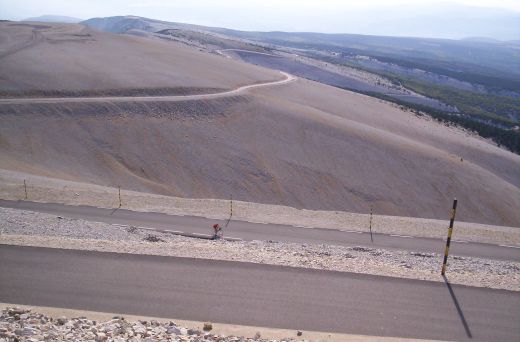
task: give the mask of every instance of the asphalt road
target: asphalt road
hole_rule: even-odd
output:
[[[400,249],[431,253],[444,253],[445,242],[441,239],[410,237],[381,234],[373,234],[373,244],[368,233],[352,232],[336,229],[314,228],[304,228],[291,226],[271,224],[260,224],[241,221],[231,221],[229,225],[224,232],[226,237],[232,237],[247,240],[267,240],[291,242],[351,246],[361,245],[392,249]],[[225,226],[225,221],[188,216],[175,216],[159,213],[149,213],[137,212],[121,209],[104,209],[86,206],[73,206],[22,201],[14,201],[0,200],[0,207],[8,207],[47,213],[67,217],[114,224],[131,225],[165,231],[169,230],[191,234],[211,234],[211,227],[215,222]],[[457,242],[455,227],[454,239],[451,244],[450,255],[473,256],[495,259],[520,261],[520,249],[489,244],[463,242]]]
[[[520,334],[520,294],[516,292],[469,287],[422,281],[266,265],[195,259],[65,250],[0,245],[0,302],[56,307],[235,324],[356,334],[454,340],[491,341],[518,341]]]

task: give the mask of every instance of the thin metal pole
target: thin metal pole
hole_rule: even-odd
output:
[[[27,190],[26,180],[24,178],[24,185],[25,197],[26,201],[28,199],[28,195]]]
[[[123,207],[122,206],[121,192],[121,188],[122,187],[118,186],[119,194],[119,208]]]
[[[448,236],[447,238],[445,250],[443,263],[441,273],[441,275],[445,275],[446,268],[449,251],[449,250],[453,228],[456,212],[457,204],[457,200],[455,197],[453,204],[449,227],[448,232]]]

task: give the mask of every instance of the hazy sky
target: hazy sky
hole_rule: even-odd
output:
[[[44,14],[65,15],[84,19],[129,14],[164,20],[248,30],[270,31],[274,30],[289,31],[339,32],[352,33],[371,33],[377,28],[378,24],[387,20],[391,13],[413,17],[417,17],[418,13],[434,16],[437,9],[444,8],[451,8],[464,14],[464,8],[457,5],[469,5],[482,8],[482,14],[489,10],[483,8],[488,7],[513,12],[520,12],[520,0],[449,0],[449,3],[429,0],[399,0],[395,1],[385,0],[273,0],[197,0],[0,0],[0,19],[19,20]]]

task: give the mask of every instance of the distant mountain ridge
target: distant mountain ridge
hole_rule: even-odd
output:
[[[89,19],[81,22],[84,24],[102,31],[116,33],[123,33],[130,30],[139,30],[150,31],[151,27],[150,22],[152,19],[143,18],[134,16],[113,16],[115,17],[93,18]]]
[[[89,26],[104,31],[116,33],[123,33],[133,30],[140,30],[150,32],[155,32],[173,28],[194,30],[219,34],[266,44],[274,44],[303,49],[314,49],[338,51],[351,54],[365,54],[377,57],[394,58],[424,61],[438,60],[446,65],[442,68],[452,69],[454,73],[460,71],[462,67],[461,63],[471,67],[471,73],[476,71],[489,77],[517,78],[520,73],[520,52],[514,42],[507,42],[484,38],[455,40],[449,39],[381,36],[354,34],[333,34],[310,32],[284,32],[280,31],[264,32],[245,31],[164,21],[134,16],[119,16],[115,17],[94,18],[81,22]]]
[[[214,23],[210,26],[224,27],[242,31],[318,32],[331,34],[344,33],[382,36],[452,39],[463,39],[467,37],[482,37],[505,41],[520,39],[520,12],[491,6],[486,7],[442,1],[423,3],[418,1],[405,4],[394,4],[390,2],[381,2],[381,5],[370,8],[356,6],[352,7],[343,4],[329,5],[326,1],[315,7],[315,13],[311,16],[303,10],[292,8],[282,1],[277,11],[254,9],[252,5],[246,4],[243,9],[237,8],[236,15],[231,16],[216,6],[196,15],[200,23]],[[183,21],[176,18],[189,18],[193,15],[183,15],[183,10],[175,8],[175,12],[161,14],[162,18],[171,18],[175,21]],[[147,11],[141,11],[142,16],[151,17]]]
[[[24,21],[48,22],[65,23],[78,23],[82,21],[83,21],[83,19],[72,17],[67,16],[51,15],[43,15],[41,16],[28,18],[23,20]]]
[[[234,9],[232,14],[226,6],[219,6],[217,2],[209,2],[205,8],[197,8],[197,6],[180,6],[173,0],[171,6],[162,7],[162,2],[152,2],[147,6],[131,7],[127,8],[132,14],[151,18],[160,16],[162,20],[178,22],[188,21],[203,25],[231,28],[236,30],[266,32],[272,31],[295,32],[318,32],[331,34],[344,33],[383,36],[452,39],[463,39],[469,37],[479,37],[505,41],[520,40],[520,7],[495,5],[490,2],[484,7],[466,1],[466,4],[456,3],[452,1],[430,1],[426,3],[421,1],[396,4],[392,2],[382,2],[377,6],[349,6],[346,1],[331,4],[327,1],[316,3],[308,8],[304,6],[291,6],[288,1],[281,1],[275,10],[266,6],[255,6],[250,2],[246,2]],[[50,10],[63,13],[61,9]],[[104,15],[101,9],[99,17]],[[161,13],[155,10],[161,8]]]

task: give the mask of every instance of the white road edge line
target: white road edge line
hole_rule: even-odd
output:
[[[184,232],[180,231],[168,230],[164,230],[164,232],[166,232],[176,234],[184,234]]]
[[[415,238],[413,236],[401,235],[394,234],[390,234],[390,236],[394,237],[409,238],[413,238],[411,239]]]
[[[504,245],[498,245],[502,247],[513,248],[520,249],[520,246],[516,246]]]

